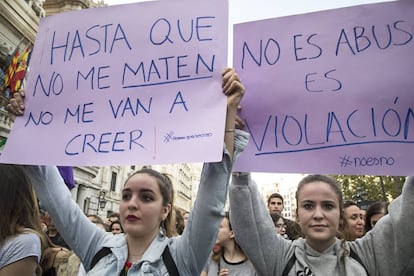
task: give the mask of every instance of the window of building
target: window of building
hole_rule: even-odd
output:
[[[86,198],[84,199],[83,212],[86,214],[88,214],[90,205],[90,198]]]
[[[116,172],[112,172],[111,183],[110,187],[110,191],[114,191],[116,190],[116,186],[117,174]]]

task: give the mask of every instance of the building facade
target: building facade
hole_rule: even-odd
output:
[[[3,89],[4,75],[12,57],[17,49],[21,52],[29,45],[35,42],[36,34],[41,18],[67,11],[106,6],[105,2],[100,0],[0,0],[0,66],[1,70],[0,81],[1,92],[0,113],[0,151],[12,126],[12,122],[5,109],[10,95]],[[132,166],[114,166],[98,167],[94,166],[82,167],[74,167],[75,188],[71,190],[72,196],[85,214],[97,214],[104,218],[118,211],[123,185],[128,177],[143,166],[130,165]],[[175,164],[159,166],[146,166],[170,175],[175,189],[175,206],[184,211],[189,211],[193,203],[193,188],[199,181],[201,170],[201,164]]]

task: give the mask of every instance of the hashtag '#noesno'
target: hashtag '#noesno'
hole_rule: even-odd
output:
[[[346,156],[340,157],[340,163],[341,167],[347,167],[352,165],[353,164],[352,159],[352,157],[350,156],[344,155]]]

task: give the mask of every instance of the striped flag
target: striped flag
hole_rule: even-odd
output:
[[[12,78],[14,74],[18,64],[19,53],[18,46],[13,54],[13,55],[9,65],[6,71],[5,78],[3,86],[5,88],[9,86]]]
[[[21,86],[21,84],[24,78],[30,58],[31,48],[32,47],[28,46],[18,60],[18,65],[11,79],[9,84],[11,93],[13,93],[19,90]]]

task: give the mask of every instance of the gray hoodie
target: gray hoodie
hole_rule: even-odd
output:
[[[302,239],[291,242],[284,239],[279,235],[275,235],[274,225],[263,201],[260,196],[256,184],[251,180],[250,173],[235,173],[230,188],[230,202],[231,222],[237,241],[253,264],[260,275],[267,276],[281,276],[291,257],[295,254],[296,260],[288,276],[333,276],[338,275],[359,276],[367,275],[363,266],[354,258],[348,256],[342,257],[344,252],[339,239],[324,252],[320,253],[313,249]],[[372,231],[368,232],[364,237],[352,242],[346,242],[344,246],[348,252],[351,248],[358,255],[370,276],[383,275],[383,276],[414,275],[413,263],[414,255],[414,177],[407,177],[402,194],[389,205],[389,214],[381,219]]]

